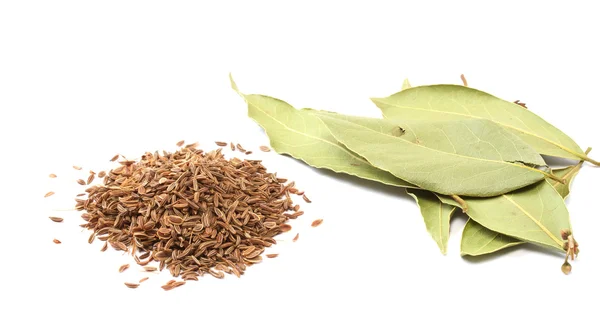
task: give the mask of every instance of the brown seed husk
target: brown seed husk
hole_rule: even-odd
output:
[[[140,278],[139,283],[141,283],[149,279],[149,277],[145,277],[141,279]]]
[[[227,146],[227,143],[225,142],[220,141],[216,141],[215,144],[221,147]]]
[[[302,195],[302,199],[303,198],[305,202],[310,203],[311,203],[311,201],[306,195]]]
[[[299,239],[299,233],[297,233],[295,237],[294,237],[292,241],[295,242]]]
[[[82,167],[78,166],[73,166],[73,169],[78,170],[82,170]]]
[[[318,219],[314,221],[311,224],[312,227],[316,227],[322,224],[323,220],[324,219]]]
[[[116,161],[119,157],[121,155],[117,154],[111,158],[110,161],[112,162]]]
[[[130,267],[129,264],[123,264],[123,265],[119,267],[118,271],[120,272],[118,273],[121,273],[128,269]]]
[[[132,283],[127,282],[123,283],[129,288],[134,289],[138,287],[139,287],[140,284],[136,283]]]
[[[51,196],[55,194],[53,191],[51,191],[47,193],[43,196],[46,198]]]
[[[279,254],[266,254],[266,257],[269,258],[274,258],[278,257]]]
[[[183,140],[181,140],[177,142],[176,145],[176,146],[180,147],[184,145],[185,141]]]
[[[106,176],[106,172],[105,171],[101,171],[98,173],[98,177],[100,178],[104,178]]]
[[[51,173],[53,174],[49,174],[49,177],[52,178],[56,178],[57,176],[58,175]]]
[[[128,160],[106,174],[103,184],[90,186],[86,191],[89,198],[76,200],[76,209],[84,211],[85,228],[92,230],[97,238],[110,244],[113,248],[131,253],[139,265],[145,266],[154,261],[159,270],[166,269],[174,276],[187,280],[195,280],[206,273],[221,279],[227,273],[239,276],[250,266],[261,261],[264,250],[277,242],[273,239],[279,234],[291,230],[289,213],[294,205],[288,194],[294,183],[285,185],[286,180],[268,172],[261,162],[255,160],[225,159],[220,149],[207,153],[188,145],[173,153],[145,153],[138,161]],[[166,291],[186,282],[182,281],[162,286]]]
[[[86,185],[86,181],[82,180],[83,179],[79,179],[78,178],[77,183],[81,185]]]
[[[62,242],[61,241],[57,239],[53,239],[53,242],[56,244],[61,244]]]
[[[54,222],[63,222],[64,220],[63,218],[59,217],[50,217],[48,218]]]
[[[269,147],[265,146],[260,146],[260,150],[264,152],[269,152],[271,151]]]

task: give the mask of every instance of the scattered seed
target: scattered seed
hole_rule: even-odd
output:
[[[143,267],[144,270],[148,272],[152,272],[157,271],[157,268],[152,266],[147,266]]]
[[[62,242],[61,241],[57,239],[53,239],[53,242],[56,244],[61,244]]]
[[[49,191],[51,192],[46,193],[44,197],[46,198],[55,194],[53,191]]]
[[[248,155],[252,154],[252,151],[246,151],[245,154]]]
[[[76,197],[79,197],[84,196],[87,194],[85,193],[79,193],[81,194],[77,194]]]
[[[149,279],[149,277],[145,277],[141,279],[140,278],[139,283],[141,283]]]
[[[132,283],[127,282],[123,283],[129,288],[134,289],[138,287],[139,287],[140,284],[136,283]]]
[[[112,162],[116,161],[119,157],[121,155],[117,154],[111,158],[110,161]]]
[[[76,170],[82,170],[82,167],[78,166],[74,166],[72,167]]]
[[[231,142],[230,145],[231,150],[234,151],[235,151],[235,144],[234,146],[233,142]]]
[[[49,174],[49,177],[51,178],[55,178],[58,176],[55,174]]]
[[[260,150],[264,152],[269,152],[271,151],[269,147],[265,146],[260,146]]]
[[[239,151],[243,153],[247,151],[241,146],[242,145],[238,143],[236,146],[236,147]]]
[[[278,257],[279,254],[266,254],[266,257],[269,258],[274,258]]]
[[[90,175],[87,180],[86,184],[88,185],[91,184],[91,183],[94,179],[95,178],[95,174],[90,174]]]
[[[63,218],[59,217],[49,217],[51,221],[52,220],[54,222],[63,222],[64,220]]]
[[[279,227],[282,233],[283,232],[287,232],[291,230],[292,229],[291,225],[285,224],[281,224]]]
[[[100,250],[102,252],[106,251],[108,247],[108,243],[106,241],[103,246]]]
[[[81,185],[86,185],[86,182],[84,180],[80,179],[79,180],[78,178],[77,183]]]
[[[128,269],[130,267],[129,264],[123,264],[123,265],[119,267],[118,271],[120,272],[118,273],[121,273]]]
[[[314,221],[311,224],[312,227],[316,227],[322,224],[323,220],[324,219],[318,219]]]
[[[299,239],[299,233],[297,233],[295,237],[294,237],[292,241],[295,242]]]
[[[176,146],[180,147],[184,145],[185,141],[183,140],[181,140],[177,142],[176,145]]]
[[[311,201],[306,195],[302,195],[303,200],[308,203],[311,203]]]
[[[105,171],[101,171],[98,173],[98,177],[100,178],[104,178],[106,176],[106,172]]]
[[[225,142],[220,141],[216,141],[215,144],[221,147],[227,146],[227,143]]]

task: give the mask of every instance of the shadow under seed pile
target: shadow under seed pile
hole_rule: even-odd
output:
[[[81,216],[88,222],[80,226],[94,231],[90,241],[95,237],[109,244],[115,249],[131,252],[139,265],[146,265],[154,260],[159,262],[159,269],[168,268],[172,275],[187,280],[194,280],[206,273],[222,279],[227,272],[240,277],[248,266],[261,261],[263,250],[276,242],[273,237],[290,229],[286,222],[299,216],[301,212],[285,213],[295,207],[289,194],[296,192],[293,181],[285,186],[286,180],[268,172],[260,161],[234,159],[226,160],[220,149],[206,153],[193,147],[186,147],[173,153],[146,153],[139,162],[131,161],[120,161],[121,166],[107,173],[103,185],[96,185],[87,189],[88,199],[77,199],[76,209],[87,211]]]

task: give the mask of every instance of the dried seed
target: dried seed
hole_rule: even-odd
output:
[[[287,232],[291,230],[293,228],[290,225],[286,224],[281,224],[279,227],[281,232]]]
[[[123,283],[129,288],[134,289],[138,287],[139,287],[140,284],[136,283],[132,283],[127,282]]]
[[[57,239],[53,239],[53,242],[56,244],[61,244],[62,242],[61,241]]]
[[[176,145],[176,146],[180,147],[184,145],[185,141],[183,140],[181,140],[177,142]]]
[[[310,203],[311,203],[311,200],[305,195],[303,195],[302,198],[303,198],[305,202]]]
[[[252,151],[246,151],[245,154],[248,155],[252,154]]]
[[[270,148],[266,146],[260,146],[260,150],[264,152],[270,152]]]
[[[48,175],[50,176],[48,177],[52,178],[56,178],[57,176],[57,175],[52,173]]]
[[[297,233],[295,237],[294,237],[292,241],[295,242],[297,241],[299,237],[299,233]]]
[[[230,145],[231,150],[234,151],[235,151],[235,144],[234,146],[233,142],[231,142]]]
[[[146,266],[142,268],[144,269],[144,270],[148,272],[152,272],[157,271],[157,268],[155,267],[150,266]]]
[[[77,166],[73,166],[74,169],[77,170],[82,170],[82,167]]]
[[[79,180],[78,178],[77,183],[81,185],[86,185],[86,182],[84,180],[80,179]]]
[[[105,171],[101,171],[98,173],[98,177],[100,178],[104,178],[106,176],[106,172]]]
[[[44,197],[46,198],[55,194],[53,191],[49,191],[51,192],[46,193]]]
[[[108,243],[106,241],[100,251],[102,252],[106,251],[108,247]]]
[[[321,225],[321,224],[323,221],[323,219],[318,219],[314,221],[311,224],[312,227],[316,227],[320,225]]]
[[[58,222],[56,223],[63,222],[64,220],[64,219],[60,217],[48,217],[54,222]]]
[[[95,176],[94,174],[90,174],[90,175],[87,180],[86,184],[88,185],[91,184],[92,181],[94,180]]]
[[[269,258],[274,258],[278,257],[279,254],[266,254],[266,257]]]
[[[227,146],[227,143],[226,142],[216,141],[215,144],[222,147]]]
[[[141,279],[140,278],[139,283],[141,283],[149,279],[149,277],[145,277]]]
[[[85,193],[79,193],[81,194],[77,194],[76,197],[79,197],[84,196],[87,194]]]
[[[119,157],[119,154],[117,154],[111,158],[110,161],[112,162],[116,161]]]
[[[120,272],[118,273],[121,273],[128,269],[130,267],[129,264],[123,264],[123,265],[119,267],[118,271]]]
[[[247,151],[241,146],[242,145],[238,143],[236,146],[236,147],[239,151],[243,153]]]

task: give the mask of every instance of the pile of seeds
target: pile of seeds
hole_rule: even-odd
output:
[[[109,245],[116,249],[132,253],[138,265],[145,266],[153,261],[158,261],[160,270],[167,268],[173,276],[188,280],[195,280],[206,273],[221,279],[225,273],[241,276],[248,266],[261,261],[261,255],[266,248],[276,243],[274,236],[292,229],[286,222],[303,214],[298,205],[293,204],[290,194],[299,193],[294,184],[271,173],[257,160],[225,159],[220,149],[206,153],[192,145],[188,145],[173,153],[145,153],[138,162],[127,160],[119,162],[120,166],[104,175],[104,185],[94,185],[87,189],[88,199],[76,199],[76,209],[84,212],[81,217],[87,222],[81,226],[93,231],[90,242],[96,238],[105,242],[103,250]]]

